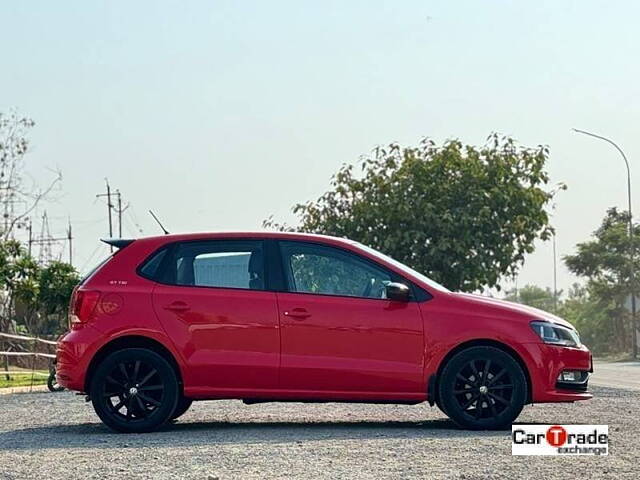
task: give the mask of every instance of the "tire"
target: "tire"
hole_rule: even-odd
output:
[[[113,430],[126,433],[150,432],[158,428],[168,421],[175,410],[179,397],[179,388],[176,373],[173,368],[163,357],[152,351],[140,348],[134,348],[116,351],[105,358],[97,368],[91,382],[90,395],[94,409],[102,421]]]
[[[458,353],[447,362],[440,377],[438,391],[441,408],[455,423],[464,428],[475,430],[490,430],[507,428],[518,417],[527,398],[527,383],[525,375],[518,362],[509,354],[495,347],[482,346],[469,348]]]
[[[47,386],[50,392],[59,392],[64,390],[64,387],[63,387],[57,383],[57,381],[55,377],[55,371],[49,375],[49,376],[47,380]]]
[[[170,418],[170,420],[175,420],[183,415],[189,409],[192,404],[193,400],[185,397],[184,396],[180,396],[175,409],[173,413]]]

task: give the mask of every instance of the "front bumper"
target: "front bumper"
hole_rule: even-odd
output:
[[[531,399],[533,403],[558,402],[570,402],[592,398],[592,394],[588,392],[588,374],[593,371],[591,352],[585,347],[571,348],[540,343],[531,343],[523,345],[531,361],[530,366],[530,372],[532,391]],[[573,384],[566,382],[558,381],[559,376],[565,369],[584,373],[583,381]]]

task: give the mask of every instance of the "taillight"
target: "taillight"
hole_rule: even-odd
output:
[[[69,314],[69,319],[70,325],[86,323],[90,318],[95,309],[101,294],[99,291],[91,290],[86,290],[76,289],[72,295],[71,306]]]

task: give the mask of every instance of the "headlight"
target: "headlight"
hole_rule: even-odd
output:
[[[543,321],[535,321],[530,324],[535,333],[539,336],[544,343],[572,347],[580,347],[581,345],[580,339],[578,333],[574,330],[570,329],[566,327],[549,322]]]

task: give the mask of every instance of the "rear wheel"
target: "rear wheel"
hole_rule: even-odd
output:
[[[95,411],[103,422],[112,429],[123,432],[147,432],[156,429],[170,419],[177,406],[179,394],[178,382],[174,369],[163,357],[152,351],[145,349],[125,349],[113,353],[104,359],[97,369],[91,381],[90,395]]]
[[[174,420],[182,416],[190,407],[193,401],[194,400],[181,396],[178,401],[175,409],[173,413],[169,419]]]
[[[463,428],[476,429],[500,429],[509,426],[521,412],[527,397],[527,382],[523,371],[518,362],[505,352],[494,347],[470,347],[458,353],[446,364],[439,382],[439,400],[442,405],[441,409],[455,422]]]

